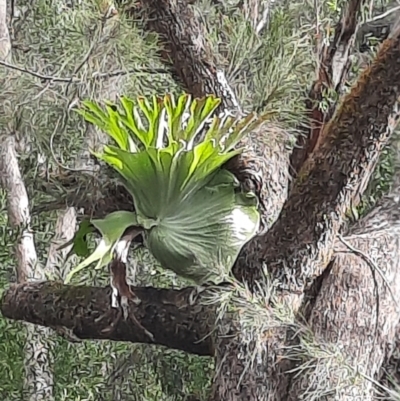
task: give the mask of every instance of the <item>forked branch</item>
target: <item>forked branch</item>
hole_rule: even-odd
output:
[[[341,17],[335,28],[335,35],[328,47],[325,43],[320,31],[317,36],[318,44],[317,52],[318,62],[316,72],[316,78],[313,84],[306,102],[307,110],[310,121],[310,127],[304,136],[299,136],[291,158],[292,173],[296,175],[305,161],[312,153],[320,139],[324,126],[332,116],[337,104],[330,99],[331,103],[326,111],[321,108],[321,103],[325,96],[329,96],[329,91],[334,92],[337,96],[341,96],[350,66],[350,61],[349,57],[355,40],[357,29],[357,25],[363,0],[350,0],[343,9]]]

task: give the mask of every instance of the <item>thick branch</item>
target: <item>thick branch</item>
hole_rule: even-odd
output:
[[[267,265],[270,274],[280,282],[279,286],[282,292],[298,305],[304,290],[313,279],[320,275],[332,257],[333,245],[345,213],[358,193],[363,192],[380,154],[398,122],[398,98],[400,94],[400,71],[397,67],[400,56],[400,28],[384,43],[374,63],[361,76],[358,82],[344,99],[338,111],[323,131],[323,140],[311,158],[305,163],[277,222],[264,237],[265,245],[263,255],[257,255],[257,261],[261,257]],[[262,277],[260,269],[247,270],[236,268],[237,276],[251,283]]]
[[[117,319],[118,310],[110,306],[111,288],[86,287],[82,286],[77,287],[64,285],[58,282],[42,282],[40,283],[25,283],[11,286],[4,294],[1,302],[0,309],[5,317],[16,320],[21,320],[40,325],[55,328],[60,332],[60,325],[69,332],[71,337],[81,339],[102,339],[146,343],[151,343],[149,336],[144,332],[131,320]],[[154,335],[154,343],[200,355],[213,355],[213,350],[209,335],[214,321],[212,309],[199,304],[189,305],[189,297],[194,288],[188,288],[181,290],[158,289],[149,287],[133,289],[141,301],[139,305],[129,304],[129,316],[135,316],[142,326]],[[112,327],[113,321],[117,324]]]
[[[335,28],[335,35],[333,40],[328,47],[325,45],[322,37],[319,38],[321,47],[318,51],[319,58],[316,75],[316,79],[311,88],[306,104],[310,121],[310,128],[305,136],[301,135],[296,139],[298,140],[291,156],[291,166],[293,170],[293,174],[297,174],[305,161],[312,153],[319,142],[324,125],[331,118],[336,106],[335,102],[331,104],[328,110],[324,112],[320,107],[320,103],[323,99],[327,90],[330,89],[334,91],[339,95],[341,94],[345,83],[350,66],[349,56],[353,45],[357,28],[357,22],[363,0],[350,0],[346,5],[343,10],[341,17]]]
[[[398,114],[398,100],[400,93],[400,70],[396,67],[400,58],[400,30],[397,29],[381,48],[375,62],[361,76],[358,83],[344,99],[338,111],[323,131],[323,137],[318,148],[303,166],[286,203],[277,221],[265,235],[252,241],[254,251],[241,254],[233,271],[240,280],[247,281],[255,290],[258,282],[263,282],[264,267],[268,270],[269,278],[275,285],[275,301],[287,306],[296,313],[302,302],[305,290],[324,270],[332,258],[334,246],[345,213],[358,193],[362,193],[381,152],[397,124]],[[276,362],[285,357],[285,342],[288,335],[285,328],[273,326],[269,329],[267,338],[262,341],[249,343],[248,339],[253,337],[251,329],[242,328],[235,339],[230,341],[222,338],[215,340],[219,359],[213,400],[235,400],[237,392],[237,377],[230,375],[231,366],[246,366],[246,355],[253,355],[252,369],[245,370],[241,376],[240,398],[264,400],[287,400],[287,377]]]
[[[145,13],[146,26],[148,30],[158,33],[163,41],[161,55],[166,62],[172,65],[174,72],[186,91],[190,93],[195,97],[202,97],[207,94],[213,94],[222,99],[224,109],[235,113],[240,111],[239,104],[232,90],[227,82],[223,71],[218,69],[210,47],[205,38],[205,28],[194,14],[192,6],[185,0],[143,0],[141,4]]]

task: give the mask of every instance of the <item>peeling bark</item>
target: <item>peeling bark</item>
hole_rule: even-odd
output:
[[[11,43],[8,26],[7,25],[7,0],[0,0],[0,60],[8,62],[11,58]]]
[[[138,305],[132,302],[129,303],[129,316],[134,315],[143,327],[154,335],[154,342],[131,320],[117,319],[118,310],[110,306],[111,292],[111,287],[105,288],[63,285],[59,282],[50,281],[39,283],[24,283],[11,286],[3,295],[0,307],[2,314],[7,318],[26,321],[34,324],[52,327],[63,327],[67,337],[73,340],[96,339],[105,339],[117,341],[127,341],[137,343],[154,343],[200,355],[213,355],[212,343],[209,335],[212,329],[215,319],[212,307],[207,307],[198,303],[191,305],[189,300],[194,288],[186,288],[182,290],[159,289],[148,287],[132,287],[132,290],[142,302]],[[116,325],[112,326],[115,321]]]

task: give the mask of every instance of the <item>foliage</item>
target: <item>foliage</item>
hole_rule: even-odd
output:
[[[90,220],[101,233],[103,238],[93,253],[69,274],[68,279],[76,272],[96,261],[98,268],[105,266],[112,260],[113,252],[125,231],[130,227],[142,230],[148,249],[163,267],[174,271],[180,276],[191,279],[199,283],[214,279],[221,279],[229,273],[242,246],[256,233],[260,221],[255,194],[241,192],[233,174],[223,168],[224,163],[241,152],[235,147],[244,136],[263,121],[252,114],[241,120],[230,117],[212,117],[221,101],[212,96],[191,101],[190,95],[183,95],[176,99],[167,95],[164,99],[155,97],[150,102],[144,98],[139,98],[136,103],[125,97],[120,100],[122,108],[107,102],[104,109],[95,103],[87,101],[83,103],[84,107],[78,111],[87,120],[109,134],[118,146],[108,145],[96,157],[112,166],[120,175],[133,200],[135,212],[115,211],[104,218]]]
[[[304,3],[289,2],[276,5],[267,25],[261,36],[256,34],[241,12],[238,4],[230,5],[222,1],[223,13],[222,19],[215,7],[209,5],[207,0],[199,3],[198,17],[206,22],[208,33],[208,39],[220,65],[225,68],[226,74],[229,81],[235,89],[241,102],[246,110],[262,113],[267,110],[279,110],[280,120],[289,129],[296,130],[304,121],[304,102],[308,86],[312,79],[314,64],[314,55],[309,32],[312,28],[312,24],[306,23],[298,24],[293,16],[298,14],[305,9]]]

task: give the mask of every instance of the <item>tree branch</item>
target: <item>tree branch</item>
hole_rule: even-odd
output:
[[[146,26],[148,30],[158,33],[163,41],[163,48],[161,55],[165,62],[172,65],[174,72],[185,89],[195,97],[202,97],[207,94],[213,94],[222,99],[223,103],[222,107],[227,111],[237,114],[240,110],[240,105],[234,93],[227,82],[223,71],[218,69],[210,47],[205,38],[205,29],[195,15],[192,6],[183,0],[143,0],[141,4],[146,15]]]
[[[311,158],[305,163],[277,222],[264,237],[265,248],[262,255],[256,255],[264,260],[272,277],[280,282],[279,289],[296,303],[300,300],[304,290],[312,281],[322,273],[332,256],[334,242],[346,211],[358,193],[363,192],[380,154],[398,123],[399,114],[400,72],[396,67],[400,54],[400,29],[397,29],[393,36],[385,42],[372,66],[365,71],[351,91],[343,100],[341,105],[334,117],[323,131],[323,140]],[[235,274],[251,284],[263,277],[260,269],[237,269]]]
[[[82,339],[104,339],[137,343],[151,343],[151,339],[130,320],[117,319],[118,311],[110,306],[111,288],[86,287],[82,286],[68,286],[58,282],[51,281],[36,283],[25,283],[11,286],[3,295],[0,306],[0,310],[5,317],[54,328],[64,327],[72,338]],[[149,287],[137,288],[132,288],[141,301],[140,305],[129,302],[129,316],[134,315],[143,326],[154,335],[154,343],[200,355],[213,355],[213,348],[210,337],[213,325],[213,309],[199,304],[189,305],[189,298],[194,288],[186,288],[181,290],[158,289]],[[116,325],[111,327],[116,320]]]
[[[340,19],[335,28],[335,35],[333,40],[328,47],[323,42],[324,37],[319,37],[319,44],[318,55],[319,59],[316,74],[316,79],[311,88],[308,99],[306,103],[306,107],[310,120],[311,125],[306,135],[299,135],[294,149],[291,156],[291,161],[292,173],[296,175],[307,158],[310,156],[320,140],[321,135],[325,123],[330,120],[337,105],[337,102],[331,102],[327,111],[322,111],[320,102],[327,96],[328,90],[332,90],[339,96],[341,95],[347,76],[350,66],[350,62],[349,58],[354,41],[357,29],[357,22],[360,12],[363,0],[352,0],[347,2]]]
[[[0,57],[0,66],[13,70],[21,72],[25,74],[30,75],[43,81],[49,81],[53,83],[66,83],[70,84],[72,83],[79,84],[77,83],[83,84],[90,80],[95,80],[106,79],[125,75],[138,73],[159,74],[166,74],[169,72],[163,68],[131,68],[127,70],[118,70],[106,72],[101,72],[99,71],[92,73],[91,77],[84,80],[75,76],[69,76],[61,77],[54,75],[45,75],[31,70],[26,68],[20,67],[16,65],[2,61]]]

